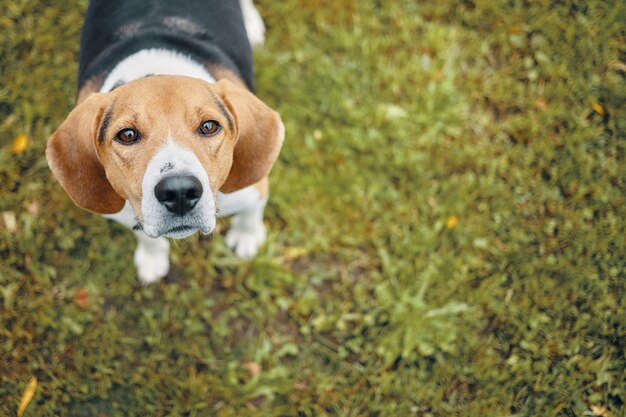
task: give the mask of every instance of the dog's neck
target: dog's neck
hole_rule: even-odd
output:
[[[137,79],[152,75],[178,75],[187,76],[204,80],[213,84],[216,80],[208,71],[205,67],[185,55],[164,49],[151,49],[149,50],[143,50],[131,55],[119,62],[106,78],[99,92],[108,92],[124,84]]]

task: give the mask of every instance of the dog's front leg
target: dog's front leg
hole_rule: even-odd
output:
[[[134,232],[138,240],[138,244],[134,256],[134,262],[137,269],[138,278],[142,284],[147,285],[158,281],[162,278],[166,276],[170,268],[170,259],[169,261],[170,246],[169,242],[165,237],[152,238],[148,237],[142,232]]]
[[[225,243],[239,258],[251,259],[257,254],[260,247],[266,240],[266,231],[263,221],[263,215],[265,206],[267,202],[267,179],[263,179],[260,183],[232,193],[218,193],[218,210],[220,215],[224,216],[233,215],[230,227],[225,237]]]
[[[170,263],[169,259],[170,247],[169,241],[165,237],[150,238],[141,231],[135,229],[138,223],[134,211],[128,201],[120,212],[110,215],[104,215],[104,217],[117,221],[133,231],[137,239],[138,243],[134,256],[134,262],[136,267],[139,280],[144,286],[158,281],[162,278],[166,276],[170,268]]]
[[[257,254],[260,247],[266,240],[266,230],[263,221],[263,213],[265,205],[265,201],[259,201],[256,205],[240,212],[233,216],[230,227],[225,237],[225,242],[230,249],[233,250],[238,257],[246,259],[251,259]]]

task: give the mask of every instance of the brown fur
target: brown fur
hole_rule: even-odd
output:
[[[107,180],[104,169],[97,156],[92,138],[96,136],[103,114],[104,106],[107,100],[104,94],[92,94],[85,102],[71,112],[66,120],[57,130],[47,143],[46,155],[51,169],[74,202],[79,206],[88,210],[103,213],[113,213],[118,211],[124,206],[124,201]]]
[[[231,70],[224,66],[217,64],[207,64],[206,67],[209,73],[218,81],[224,79],[228,80],[240,87],[246,88],[244,81]]]
[[[94,93],[78,105],[49,140],[46,154],[52,171],[75,203],[85,209],[99,213],[114,213],[121,209],[125,199],[131,201],[136,213],[140,213],[143,173],[154,154],[170,139],[194,152],[207,172],[212,190],[230,192],[261,181],[267,175],[277,156],[282,144],[284,131],[279,115],[248,91],[225,80],[212,85],[193,78],[177,76],[152,76],[128,83],[108,93]],[[134,128],[142,137],[136,144],[124,145],[112,139],[123,128]],[[223,128],[215,137],[204,137],[198,133],[198,128],[205,120],[217,120]],[[98,139],[104,116],[108,112],[110,116],[104,139],[101,143]],[[234,122],[229,127],[228,117]]]
[[[265,176],[258,182],[254,184],[254,188],[256,189],[259,194],[259,199],[262,200],[267,198],[269,193],[269,177]]]
[[[78,92],[77,99],[77,104],[81,103],[89,96],[93,93],[98,92],[100,89],[104,80],[103,81],[103,77],[93,77],[85,82]]]

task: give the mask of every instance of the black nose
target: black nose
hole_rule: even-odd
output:
[[[171,176],[163,179],[156,185],[154,190],[157,200],[166,207],[168,211],[182,216],[193,208],[202,196],[203,190],[202,186],[199,180],[193,176]]]

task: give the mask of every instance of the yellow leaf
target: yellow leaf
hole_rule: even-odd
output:
[[[26,149],[28,145],[28,138],[25,134],[21,133],[23,134],[18,135],[13,141],[11,149],[14,154],[18,154],[24,152]]]
[[[456,215],[452,215],[447,219],[446,226],[449,229],[455,228],[458,223],[458,218]]]
[[[297,247],[289,246],[284,249],[284,254],[283,258],[288,261],[300,258],[306,255],[307,254],[307,250],[303,248],[299,247]]]
[[[25,388],[20,401],[17,412],[17,417],[21,417],[32,399],[35,393],[38,383],[37,378],[33,376],[28,383]]]
[[[594,101],[591,105],[594,111],[599,114],[602,115],[606,114],[605,113],[605,110],[599,103],[595,102]]]
[[[545,99],[541,98],[537,98],[535,101],[535,106],[540,110],[546,110],[548,107],[548,103]]]

